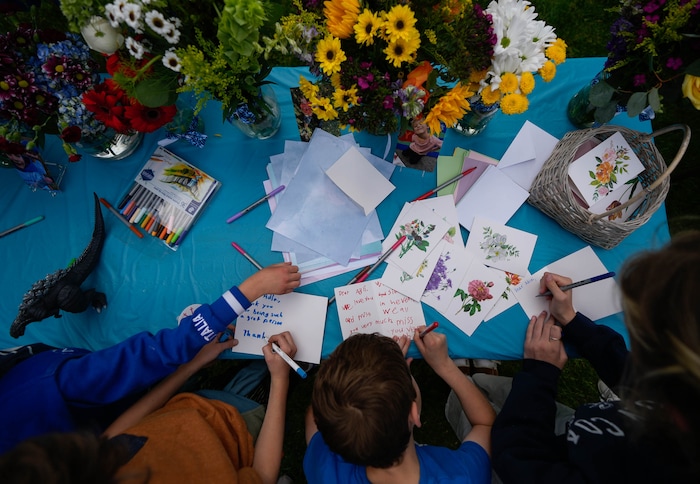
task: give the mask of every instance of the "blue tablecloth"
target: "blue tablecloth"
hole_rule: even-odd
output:
[[[0,349],[38,341],[57,346],[77,346],[93,350],[112,345],[139,331],[155,331],[175,324],[181,309],[192,303],[212,301],[231,285],[240,282],[255,270],[250,263],[233,250],[229,242],[236,240],[262,265],[282,261],[282,254],[270,251],[272,233],[264,227],[269,215],[268,207],[260,207],[229,226],[224,220],[262,194],[268,156],[284,152],[284,140],[299,140],[288,87],[297,86],[303,68],[274,68],[271,77],[284,114],[281,130],[271,139],[260,141],[247,138],[233,126],[223,121],[219,103],[211,102],[203,113],[208,141],[202,150],[180,140],[169,148],[221,181],[223,185],[176,253],[149,237],[139,239],[104,209],[108,235],[99,265],[82,287],[94,287],[107,294],[109,307],[100,314],[91,309],[79,314],[64,313],[62,319],[51,318],[29,325],[23,338],[11,339],[8,330],[24,294],[36,280],[68,264],[89,242],[93,226],[93,191],[116,204],[163,135],[162,131],[147,135],[137,152],[124,160],[112,161],[85,156],[80,162],[69,165],[60,191],[54,198],[47,192],[31,192],[13,169],[0,170],[0,203],[3,208],[0,231],[44,214],[45,220],[0,239],[3,262],[0,305]],[[519,116],[506,116],[499,112],[482,134],[469,138],[448,130],[443,149],[446,154],[461,146],[499,159],[526,119],[559,138],[574,128],[566,118],[566,105],[574,93],[601,69],[603,58],[570,59],[558,67],[557,77],[548,85],[540,81],[530,99],[530,110]],[[440,331],[447,333],[452,356],[521,359],[527,317],[518,305],[483,325],[469,338],[429,307],[424,305],[426,321],[441,321]],[[540,236],[529,268],[532,272],[587,245],[569,232],[526,203],[508,224]],[[670,239],[664,207],[614,250],[594,249],[608,269],[616,272],[627,257],[640,250],[660,246]],[[383,229],[387,233],[404,203],[436,186],[436,174],[398,167],[391,180],[398,188],[377,208]],[[335,305],[328,312],[322,356],[326,357],[342,339]],[[301,288],[301,292],[331,297],[334,287],[344,285],[353,274],[346,274]],[[48,161],[66,159],[57,139],[48,139],[45,155]],[[613,122],[648,133],[651,123],[641,123],[622,114]],[[626,335],[620,314],[600,321]],[[377,140],[377,150],[383,154],[385,138]]]

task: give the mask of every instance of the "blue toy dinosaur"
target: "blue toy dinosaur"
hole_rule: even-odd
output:
[[[106,297],[104,293],[98,292],[94,289],[82,290],[80,286],[94,269],[98,263],[106,235],[103,218],[98,197],[94,193],[95,205],[95,224],[91,240],[81,255],[67,268],[61,269],[36,282],[24,296],[19,308],[19,313],[10,328],[10,335],[15,338],[22,336],[28,324],[40,321],[52,315],[57,318],[61,317],[60,310],[76,313],[86,310],[90,305],[99,311],[106,307]]]

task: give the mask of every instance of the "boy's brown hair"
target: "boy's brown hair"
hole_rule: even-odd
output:
[[[321,364],[315,380],[312,396],[312,407],[317,427],[330,449],[348,462],[358,465],[380,468],[387,468],[401,461],[402,456],[408,445],[412,431],[409,426],[409,416],[412,403],[417,397],[411,374],[401,349],[397,343],[390,338],[376,334],[357,334],[350,337],[339,345],[326,361]]]

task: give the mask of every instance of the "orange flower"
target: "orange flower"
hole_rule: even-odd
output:
[[[606,184],[610,182],[610,177],[613,171],[613,166],[608,162],[602,162],[597,166],[596,171],[596,179],[602,184]]]

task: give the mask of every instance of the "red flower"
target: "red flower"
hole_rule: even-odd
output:
[[[81,154],[73,154],[69,156],[69,162],[77,162],[81,160],[82,156]]]
[[[176,113],[176,106],[174,105],[151,108],[140,104],[134,101],[132,105],[125,107],[125,116],[130,121],[132,128],[140,132],[152,132],[170,122],[174,117]]]
[[[9,141],[9,140],[3,137],[0,137],[0,152],[8,154],[20,155],[26,152],[26,148],[21,143]]]
[[[60,136],[62,140],[68,143],[74,143],[80,141],[82,134],[81,129],[77,126],[71,126],[64,128]]]
[[[83,102],[88,110],[94,113],[97,120],[104,123],[107,127],[112,128],[121,133],[125,133],[129,131],[130,127],[124,116],[125,107],[123,103],[125,97],[124,92],[109,79],[98,85],[93,89],[84,93],[82,97]]]

